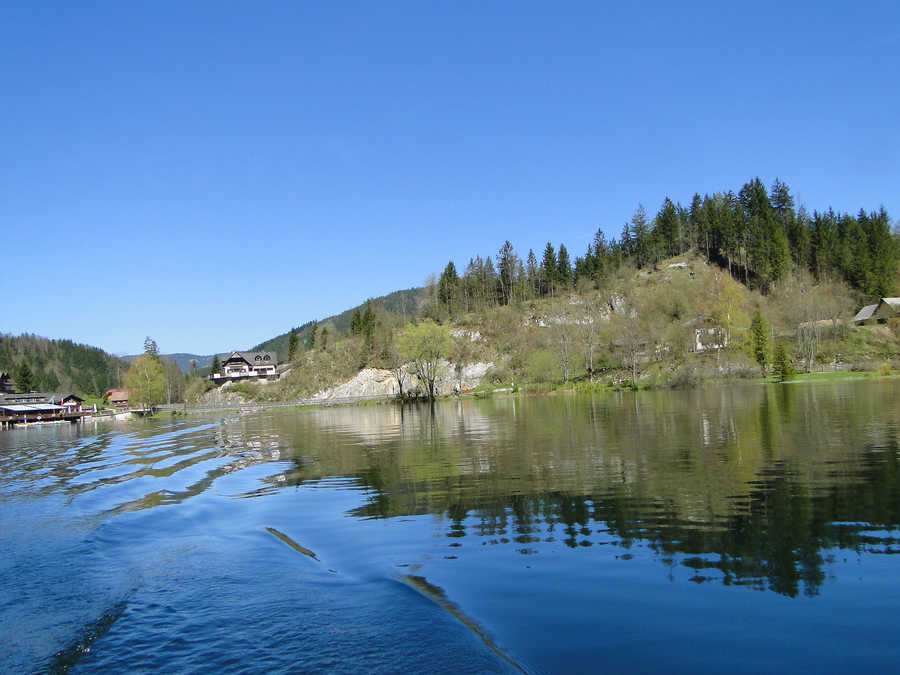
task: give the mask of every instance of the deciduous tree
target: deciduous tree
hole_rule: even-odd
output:
[[[123,379],[126,387],[129,391],[130,401],[147,408],[160,403],[164,400],[166,378],[163,366],[159,359],[145,353],[137,358],[125,374]]]
[[[398,353],[405,362],[411,362],[416,376],[426,387],[429,400],[435,400],[435,381],[440,374],[442,368],[441,361],[447,357],[452,345],[451,337],[445,328],[430,320],[425,320],[417,325],[411,325],[399,336],[397,344]]]

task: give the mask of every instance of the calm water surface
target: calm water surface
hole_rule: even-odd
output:
[[[820,384],[724,387],[699,391],[444,402],[433,409],[384,406],[324,409],[283,409],[251,414],[137,421],[126,425],[34,428],[0,433],[0,668],[2,672],[132,670],[254,672],[293,671],[710,672],[896,670],[900,656],[900,535],[900,381],[887,380]]]

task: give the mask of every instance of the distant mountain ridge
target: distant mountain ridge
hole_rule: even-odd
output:
[[[197,360],[198,365],[198,369],[207,368],[211,366],[214,355],[200,355],[188,353],[174,353],[170,354],[161,354],[162,358],[167,358],[175,362],[184,373],[189,373],[192,360]],[[140,354],[122,356],[122,358],[130,362],[137,358]]]

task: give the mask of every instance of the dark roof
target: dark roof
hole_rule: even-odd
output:
[[[243,360],[252,366],[255,365],[277,365],[277,360],[276,355],[272,352],[232,352],[226,359],[221,362],[224,364],[234,360]]]
[[[860,322],[872,318],[879,304],[874,304],[863,307],[856,315],[853,319],[854,322]]]
[[[73,393],[69,393],[65,394],[61,393],[57,393],[55,394],[51,394],[48,398],[48,403],[61,403],[65,401],[70,399],[75,400],[79,403],[83,402],[84,399]]]

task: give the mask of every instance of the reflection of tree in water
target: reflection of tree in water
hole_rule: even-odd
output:
[[[444,518],[443,533],[456,546],[474,538],[484,545],[509,545],[522,554],[539,554],[561,544],[574,551],[615,549],[626,560],[639,543],[653,550],[663,563],[691,570],[693,582],[711,581],[771,590],[789,596],[818,593],[824,582],[829,548],[891,554],[897,542],[877,530],[899,526],[898,431],[892,419],[900,389],[868,385],[855,387],[749,387],[597,397],[567,397],[438,405],[433,416],[410,410],[404,418],[379,417],[377,410],[358,417],[352,410],[320,414],[326,428],[337,428],[350,443],[318,454],[315,463],[297,467],[298,482],[336,475],[353,476],[367,491],[367,503],[350,513],[361,518],[438,514]],[[291,433],[307,438],[310,429],[302,427]],[[303,424],[316,425],[311,416]]]
[[[573,549],[608,543],[628,550],[636,541],[644,541],[666,561],[679,557],[683,566],[694,569],[693,582],[720,579],[725,585],[741,585],[770,590],[792,597],[801,592],[815,596],[825,580],[823,550],[837,548],[874,553],[900,552],[895,539],[878,536],[876,531],[900,527],[900,468],[897,460],[900,449],[895,439],[888,448],[867,448],[855,480],[812,491],[783,462],[773,462],[742,500],[740,512],[711,522],[682,519],[672,502],[636,500],[625,488],[605,491],[597,497],[559,492],[536,494],[479,494],[476,489],[462,489],[473,477],[455,479],[455,498],[442,509],[448,520],[447,537],[458,538],[468,535],[485,538],[488,544],[514,544],[522,554],[538,553],[541,545],[558,541]],[[352,512],[357,517],[385,517],[429,512],[425,509],[404,509],[406,493],[400,492],[396,483],[386,493],[376,488],[378,471],[360,477],[372,489],[370,503]],[[435,487],[421,484],[403,486],[418,491]],[[420,508],[426,502],[419,493]],[[708,576],[715,569],[721,576]]]

